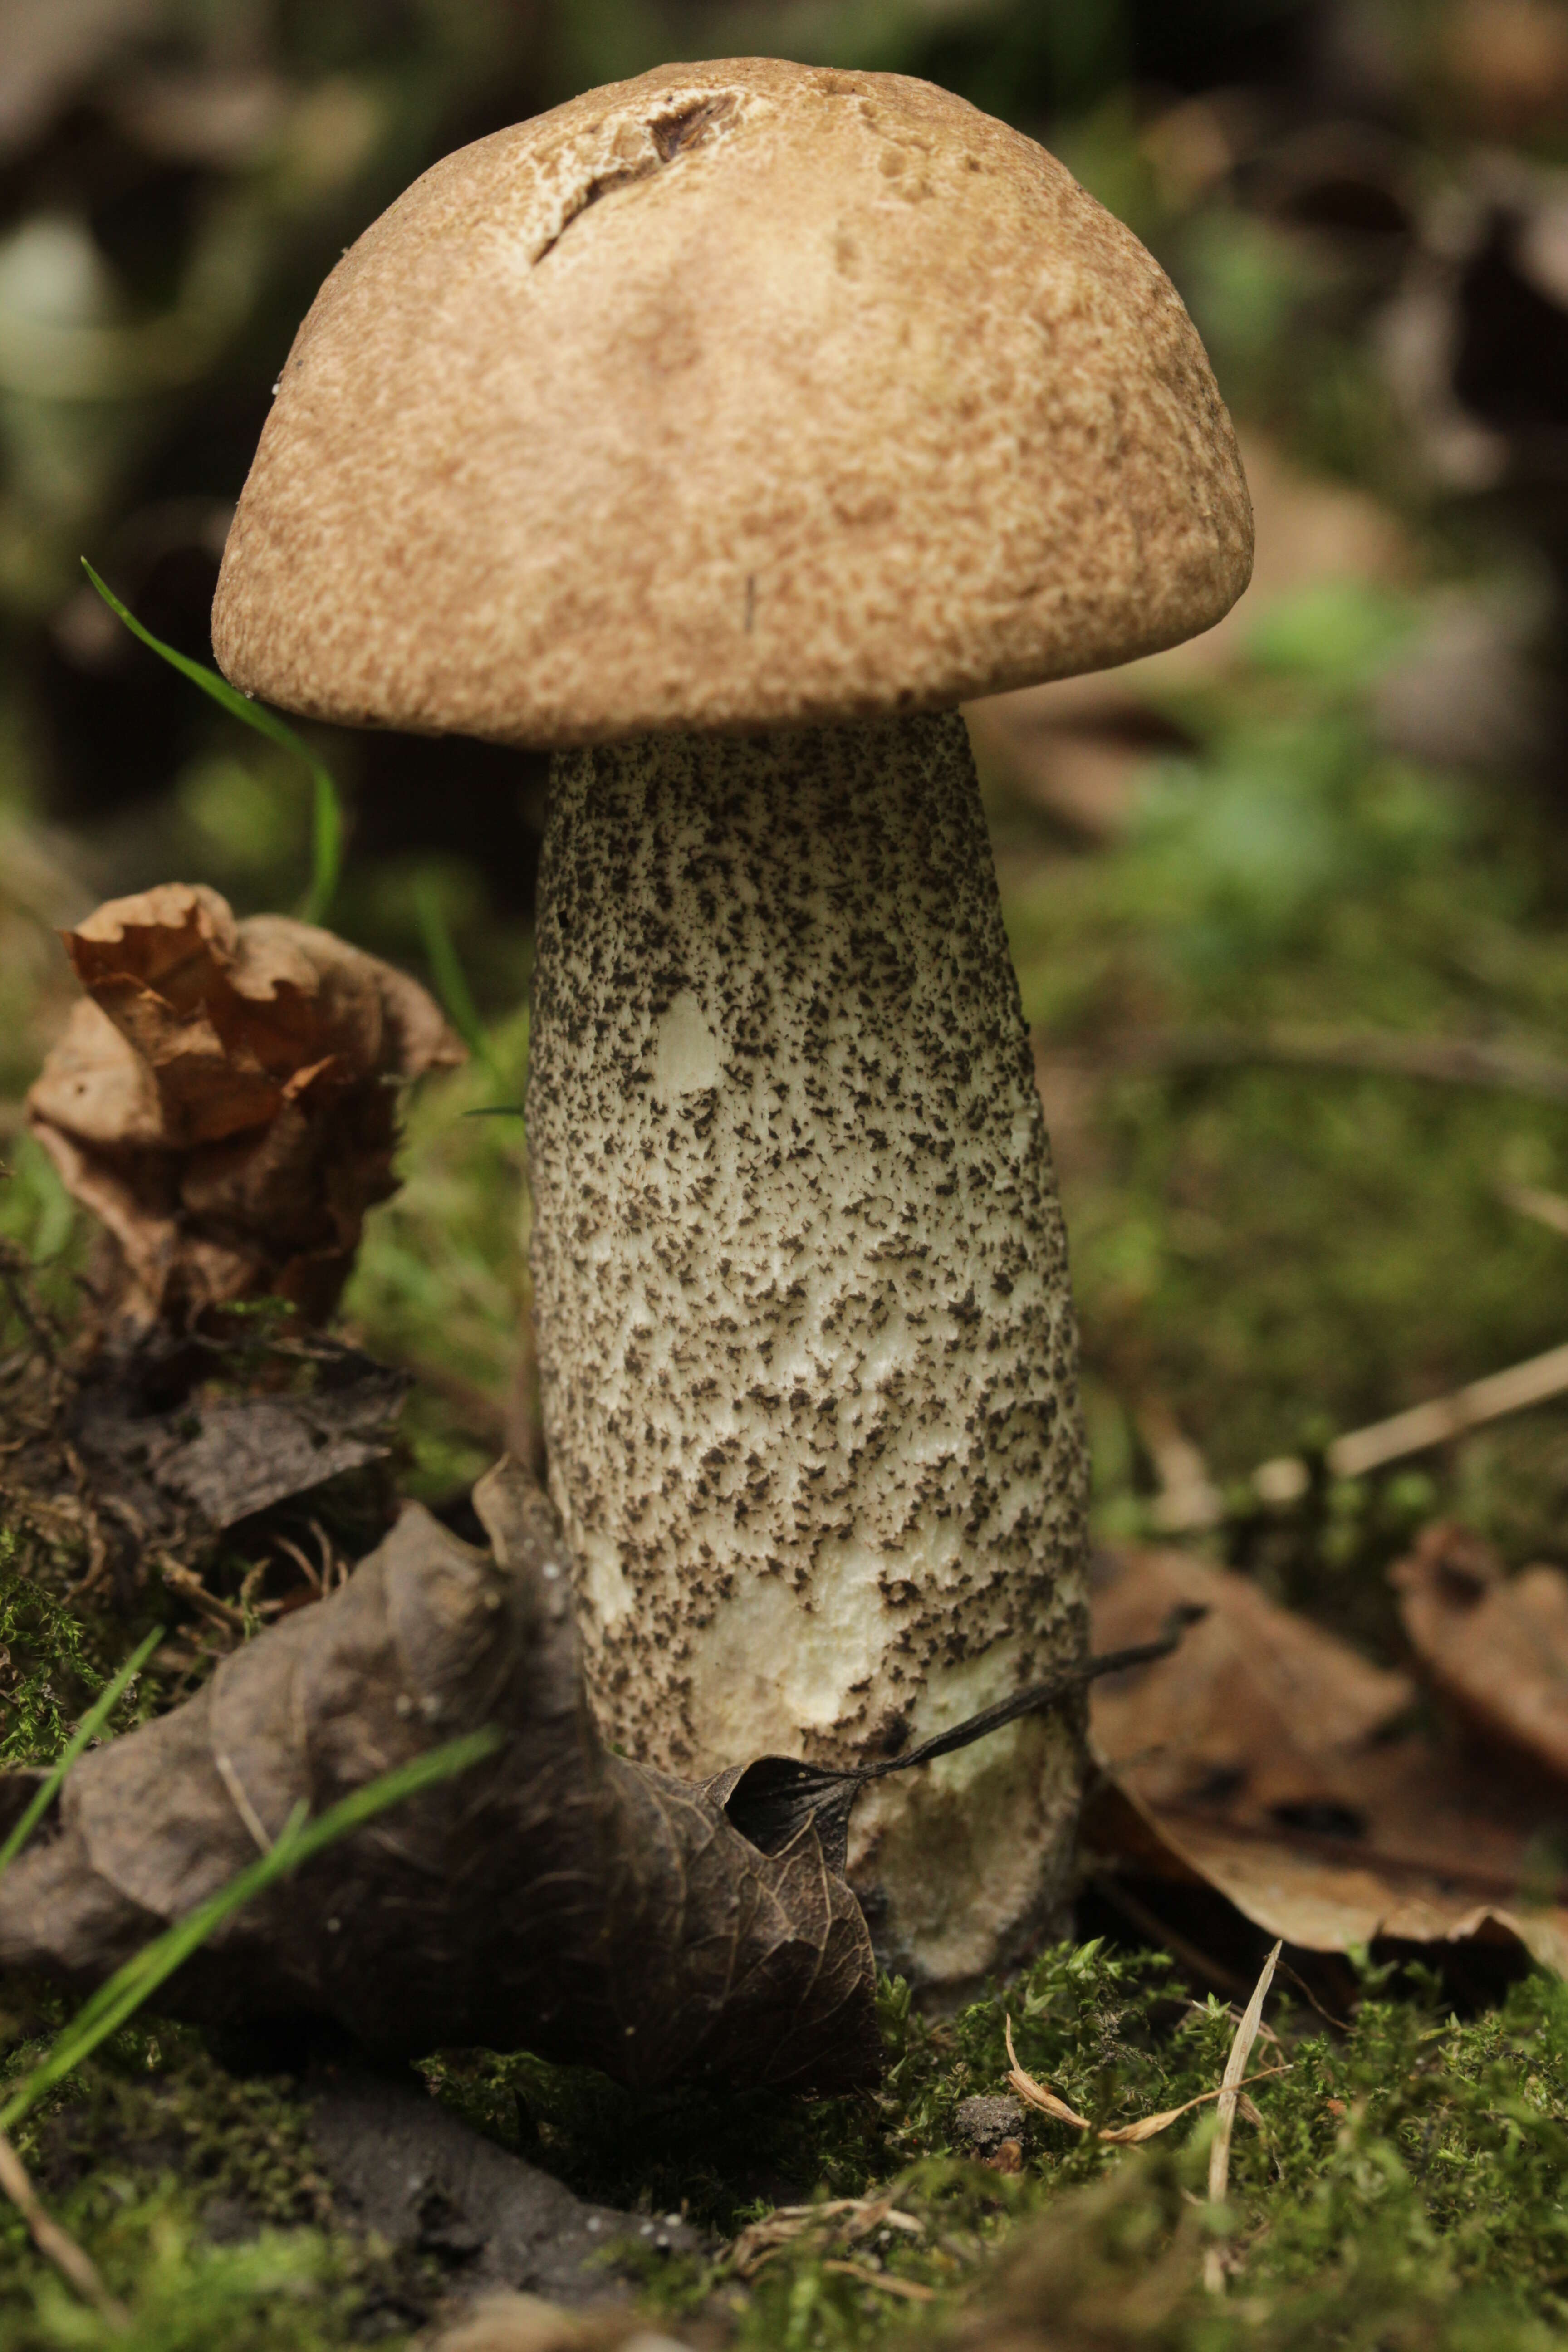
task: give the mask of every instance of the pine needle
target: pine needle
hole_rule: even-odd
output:
[[[1283,1947],[1278,1940],[1267,1958],[1250,2000],[1237,2025],[1222,2079],[1219,2095],[1217,2129],[1211,2147],[1207,2189],[1210,2205],[1223,2203],[1227,2194],[1231,2144],[1237,2108],[1246,2066],[1260,2029],[1263,2007]],[[1205,2284],[1211,2294],[1223,2294],[1225,2286],[1224,2252],[1218,2243],[1211,2243],[1205,2253]]]
[[[1093,2132],[1101,2142],[1122,2146],[1139,2146],[1161,2133],[1184,2116],[1212,2101],[1224,2101],[1228,2095],[1233,2099],[1239,2089],[1289,2071],[1288,2064],[1273,2066],[1232,2084],[1229,2062],[1222,2085],[1191,2099],[1173,2109],[1139,2118],[1126,2126],[1097,2127],[1021,2067],[1014,2049],[1010,2017],[1005,2020],[1006,2047],[1012,2068],[1006,2080],[1019,2096],[1050,2116],[1084,2132]],[[1256,2021],[1246,2046],[1248,2053],[1256,2037]]]

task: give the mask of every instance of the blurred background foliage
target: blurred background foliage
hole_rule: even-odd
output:
[[[1568,541],[1568,8],[1556,0],[0,0],[0,1229],[68,1276],[82,1244],[71,1209],[21,1130],[20,1097],[73,992],[53,931],[100,898],[173,877],[216,883],[242,912],[296,901],[308,856],[307,781],[138,647],[81,581],[83,552],[161,637],[206,658],[206,615],[228,519],[295,326],[337,254],[434,157],[586,87],[675,58],[758,53],[930,76],[1046,141],[1158,253],[1194,310],[1242,432],[1260,521],[1258,583],[1233,618],[1194,646],[1106,676],[979,706],[971,716],[1074,1242],[1103,1528],[1215,1524],[1233,1558],[1382,1640],[1370,1570],[1434,1508],[1462,1509],[1521,1558],[1568,1551],[1568,1408],[1548,1406],[1353,1487],[1315,1475],[1300,1501],[1269,1508],[1245,1482],[1252,1467],[1499,1368],[1568,1338],[1568,1090],[1540,1073],[1568,1059],[1563,594]],[[422,973],[435,903],[494,1034],[492,1062],[429,1087],[410,1110],[403,1194],[376,1216],[349,1307],[370,1343],[418,1370],[415,1482],[439,1495],[529,1418],[521,1122],[460,1114],[519,1098],[544,763],[486,745],[318,730],[353,828],[335,927]],[[1480,1045],[1529,1083],[1435,1078],[1431,1056]],[[1357,1041],[1376,1033],[1381,1066],[1356,1066]]]

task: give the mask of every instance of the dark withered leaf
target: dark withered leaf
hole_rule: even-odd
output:
[[[567,1580],[549,1505],[521,1472],[504,1464],[475,1490],[494,1557],[461,1542],[414,1504],[337,1594],[279,1624],[228,1658],[187,1705],[88,1756],[68,1777],[49,1830],[0,1882],[0,1963],[91,1985],[241,1869],[302,1799],[313,1811],[435,1741],[491,1721],[507,1734],[495,1759],[378,1821],[235,1916],[171,1983],[164,2007],[213,2024],[298,2015],[332,2018],[374,2051],[412,2056],[442,2045],[522,2046],[640,2084],[705,2076],[838,2090],[874,2080],[878,2067],[870,1944],[858,1906],[809,1823],[777,1854],[762,1853],[707,1792],[604,1751],[582,1696]]]
[[[843,1871],[845,1825],[858,1786],[966,1743],[1021,1712],[1056,1703],[1093,1675],[1166,1652],[1174,1634],[1078,1668],[897,1758],[841,1773],[766,1758],[698,1787],[604,1750],[583,1695],[566,1567],[552,1507],[526,1473],[503,1462],[473,1492],[490,1552],[463,1543],[415,1504],[335,1595],[292,1615],[226,1658],[194,1700],[82,1759],[68,1777],[47,1832],[0,1882],[0,1964],[92,1985],[235,1875],[304,1802],[313,1813],[434,1742],[491,1723],[505,1736],[493,1758],[374,1822],[231,1917],[160,1996],[173,2013],[217,2025],[325,2017],[386,2056],[474,2043],[589,2064],[636,2086],[702,2077],[827,2092],[871,2083],[879,2071],[871,1941]],[[24,1801],[31,1776],[0,1781],[0,1820]]]
[[[140,1411],[133,1384],[125,1380],[84,1390],[72,1419],[71,1438],[102,1489],[134,1509],[142,1526],[155,1536],[193,1512],[204,1528],[218,1531],[345,1474],[387,1461],[407,1378],[347,1349],[327,1359],[331,1373],[302,1392],[201,1396],[158,1413]]]

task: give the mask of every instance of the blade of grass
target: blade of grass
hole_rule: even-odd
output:
[[[311,883],[299,910],[302,920],[322,923],[335,895],[342,865],[343,827],[341,802],[331,772],[293,729],[272,710],[243,695],[216,671],[170,646],[149,631],[113,593],[84,557],[82,566],[97,593],[137,638],[199,688],[230,715],[300,759],[313,782]]]
[[[415,908],[429,967],[440,1001],[453,1026],[477,1061],[494,1076],[495,1066],[490,1045],[432,881],[424,876],[416,883]]]
[[[0,1848],[0,1878],[16,1858],[47,1811],[70,1767],[104,1724],[132,1679],[165,1635],[162,1626],[152,1632],[130,1656],[85,1716]]]
[[[386,1773],[344,1798],[312,1822],[298,1808],[271,1848],[211,1897],[154,1939],[111,1977],[57,2037],[47,2055],[27,2074],[0,2110],[0,2133],[10,2133],[43,2095],[121,2026],[242,1905],[384,1811],[468,1769],[495,1750],[502,1736],[492,1727],[462,1737]]]

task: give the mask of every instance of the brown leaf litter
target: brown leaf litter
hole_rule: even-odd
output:
[[[271,1626],[226,1657],[193,1699],[78,1761],[39,1835],[0,1882],[0,1966],[94,1985],[237,1874],[303,1804],[313,1813],[435,1742],[489,1723],[504,1734],[493,1758],[363,1828],[230,1918],[170,1982],[167,2010],[201,2023],[330,2019],[376,2054],[411,2057],[441,2046],[521,2047],[640,2086],[696,2078],[837,2091],[876,2081],[880,2063],[871,1940],[844,1874],[849,1813],[860,1785],[952,1749],[1149,1653],[1090,1662],[900,1757],[842,1773],[767,1758],[694,1786],[605,1750],[584,1700],[560,1528],[541,1490],[514,1464],[501,1463],[473,1491],[489,1550],[463,1543],[416,1504],[337,1591]],[[20,1814],[39,1776],[16,1772],[0,1781],[0,1823]]]
[[[1493,1549],[1460,1526],[1438,1522],[1424,1531],[1413,1553],[1392,1570],[1405,1629],[1425,1675],[1458,1720],[1475,1735],[1493,1758],[1523,1775],[1548,1775],[1568,1785],[1568,1576],[1552,1565],[1533,1563],[1509,1578]]]
[[[225,899],[207,887],[171,884],[103,905],[64,940],[86,993],[26,1098],[28,1122],[72,1192],[100,1217],[114,1246],[103,1308],[117,1325],[188,1329],[214,1308],[271,1295],[286,1299],[312,1322],[330,1315],[352,1265],[366,1209],[395,1191],[395,1087],[426,1071],[461,1061],[464,1050],[425,989],[395,970],[317,928],[277,914],[237,920]]]
[[[695,2332],[684,2325],[681,2338],[674,2338],[635,2310],[606,2305],[586,2313],[572,2313],[544,2299],[524,2294],[500,2294],[483,2298],[436,2338],[430,2352],[689,2352],[689,2336]],[[711,2329],[699,2331],[698,2341],[711,2342]]]
[[[1432,1534],[1395,1575],[1416,1655],[1491,1750],[1412,1724],[1418,1685],[1408,1675],[1372,1666],[1339,1638],[1277,1606],[1250,1580],[1175,1550],[1139,1550],[1099,1563],[1091,1603],[1095,1643],[1121,1648],[1182,1602],[1207,1612],[1175,1654],[1098,1684],[1091,1701],[1092,1742],[1107,1775],[1086,1816],[1085,1844],[1113,1886],[1126,1874],[1215,1889],[1264,1932],[1309,1951],[1342,1952],[1381,1937],[1448,1948],[1477,1942],[1514,1947],[1561,1970],[1568,1966],[1568,1888],[1542,1868],[1542,1843],[1568,1815],[1568,1780],[1558,1759],[1568,1748],[1568,1583],[1556,1570],[1534,1570],[1506,1583],[1448,1532]],[[1499,1764],[1500,1738],[1525,1769]]]

